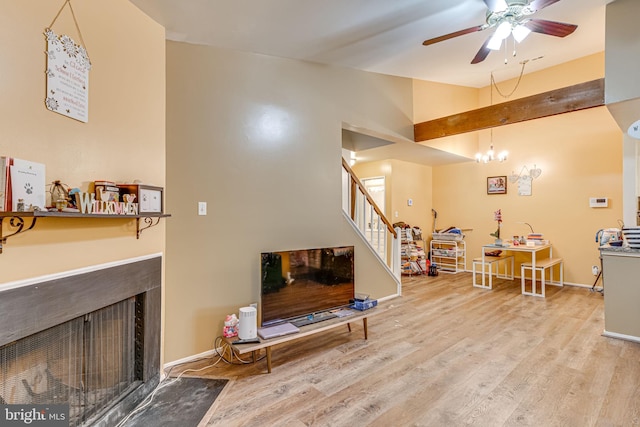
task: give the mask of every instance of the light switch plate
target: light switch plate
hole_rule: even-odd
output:
[[[207,202],[198,202],[198,215],[207,215]]]

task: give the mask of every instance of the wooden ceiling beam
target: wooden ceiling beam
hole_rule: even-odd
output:
[[[561,114],[604,105],[604,79],[595,80],[523,98],[444,117],[420,123],[414,125],[414,141],[418,142],[475,131]]]

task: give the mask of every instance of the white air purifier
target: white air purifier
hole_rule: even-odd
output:
[[[239,313],[238,336],[241,339],[250,339],[257,338],[257,312],[256,308],[252,307],[243,307],[239,309]]]

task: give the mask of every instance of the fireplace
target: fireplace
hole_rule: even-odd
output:
[[[161,257],[155,256],[121,263],[99,266],[42,280],[0,286],[0,313],[4,314],[0,327],[0,404],[69,404],[69,426],[105,426],[114,425],[134,408],[159,382],[160,364]]]

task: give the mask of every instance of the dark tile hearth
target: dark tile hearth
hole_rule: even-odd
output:
[[[198,425],[224,388],[228,381],[223,379],[193,378],[180,377],[177,381],[173,378],[166,379],[160,386],[151,403],[145,408],[132,416],[121,427],[156,427],[160,425],[164,427],[194,427]],[[170,385],[162,386],[170,381]]]

